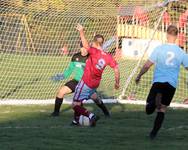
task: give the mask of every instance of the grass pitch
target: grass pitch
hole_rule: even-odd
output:
[[[105,119],[99,109],[93,104],[87,104],[86,107],[90,110],[98,114],[101,118],[97,124],[97,126],[93,128],[87,127],[73,127],[69,125],[72,119],[73,113],[69,105],[63,105],[62,111],[60,117],[53,118],[49,116],[53,109],[53,105],[49,105],[39,106],[35,105],[25,106],[0,106],[0,150],[60,150],[58,149],[67,150],[109,150],[180,150],[187,150],[188,145],[187,141],[188,137],[188,126],[187,122],[188,114],[188,109],[174,109],[170,108],[166,114],[164,123],[162,128],[156,139],[152,142],[147,136],[152,127],[155,114],[148,116],[144,114],[144,106],[134,105],[108,104],[107,106],[113,115],[110,119]]]
[[[24,54],[26,55],[0,53],[0,75],[1,73],[0,82],[0,99],[45,99],[52,99],[56,94],[59,87],[66,83],[70,78],[57,83],[54,83],[50,80],[53,75],[57,73],[63,72],[70,62],[71,56],[46,56],[34,55]],[[113,70],[107,67],[103,74],[101,83],[99,88],[97,89],[103,99],[113,98],[117,98],[122,92],[126,82],[131,72],[136,65],[138,60],[122,59],[118,59],[119,66],[120,70],[120,90],[114,90],[114,75]],[[146,98],[148,93],[151,86],[152,76],[152,68],[149,72],[144,75],[138,87],[134,81],[135,77],[134,76],[125,93],[126,96],[130,95],[130,93],[135,93],[135,98],[141,100]],[[179,84],[174,97],[174,102],[181,102],[188,97],[188,78],[185,70],[182,66],[181,70]],[[138,74],[136,72],[135,76]]]

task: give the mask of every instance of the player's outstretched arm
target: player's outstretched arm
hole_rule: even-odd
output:
[[[116,37],[114,35],[112,38],[108,40],[102,45],[102,49],[105,51],[108,51],[108,49],[112,44],[116,42]]]
[[[84,28],[81,24],[78,23],[76,29],[79,31],[81,40],[84,48],[89,49],[89,44],[86,38],[85,39]]]
[[[115,81],[115,89],[119,89],[120,85],[120,74],[119,67],[115,67],[114,69]]]
[[[55,75],[51,77],[51,80],[54,82],[58,82],[65,79],[64,74],[62,73],[57,73],[59,74],[55,74]]]
[[[73,62],[71,62],[68,67],[69,68],[65,69],[66,70],[62,73],[58,73],[51,77],[51,80],[54,82],[58,82],[67,78],[70,77],[70,76],[75,68],[75,66]]]
[[[147,61],[142,68],[140,72],[137,76],[135,80],[136,84],[138,84],[142,76],[143,75],[148,71],[153,64],[154,63],[149,60],[147,60]]]

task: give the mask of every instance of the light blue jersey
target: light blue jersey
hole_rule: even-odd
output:
[[[188,55],[178,46],[174,44],[164,44],[155,48],[151,55],[150,54],[149,60],[155,64],[155,68],[153,82],[167,82],[176,88],[178,80],[180,69],[181,63],[184,67],[188,67]]]

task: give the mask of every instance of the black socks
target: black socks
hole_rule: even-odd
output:
[[[100,109],[101,107],[101,109],[106,117],[110,117],[109,111],[108,110],[102,101],[99,102],[101,103],[96,103],[96,104]]]
[[[63,99],[64,98],[60,98],[56,97],[55,103],[54,112],[58,112],[59,113],[61,105],[62,105]]]
[[[151,139],[156,138],[154,137],[158,134],[157,133],[161,127],[164,119],[165,114],[163,113],[165,112],[158,112],[154,122],[154,125],[152,130],[150,134],[150,137]]]

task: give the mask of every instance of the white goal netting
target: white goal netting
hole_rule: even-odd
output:
[[[170,23],[177,24],[180,30],[179,33],[178,44],[186,51],[188,51],[188,44],[186,39],[188,34],[188,26],[187,22],[188,10],[188,2],[184,1],[173,1],[166,5],[166,1],[160,0],[88,0],[9,0],[0,0],[0,84],[0,103],[10,100],[18,101],[23,100],[27,101],[34,100],[36,101],[50,99],[54,99],[58,88],[70,79],[64,80],[58,83],[53,83],[50,79],[53,75],[64,71],[70,62],[72,55],[79,51],[79,34],[75,28],[77,23],[81,23],[85,27],[87,38],[91,41],[94,34],[98,33],[103,34],[106,40],[111,39],[114,35],[119,39],[109,47],[109,52],[115,57],[119,64],[121,73],[121,88],[117,91],[114,90],[114,78],[112,70],[108,67],[104,73],[103,78],[98,91],[103,99],[114,99],[120,96],[127,99],[145,99],[151,84],[152,75],[151,71],[145,75],[139,87],[134,84],[134,78],[139,69],[151,51],[157,44],[165,42],[165,29]],[[188,76],[182,68],[179,82],[180,82],[174,101],[181,101],[188,97]]]

